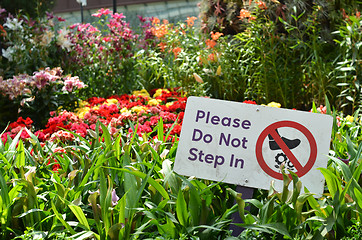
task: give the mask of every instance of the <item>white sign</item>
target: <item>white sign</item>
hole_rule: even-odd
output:
[[[280,166],[283,162],[285,167],[294,172],[300,177],[302,183],[311,192],[321,196],[324,186],[324,177],[317,168],[326,168],[327,164],[333,118],[327,115],[234,102],[198,97],[188,97],[174,169],[178,174],[262,189],[270,189],[271,180],[275,180],[275,187],[281,191],[283,184]]]

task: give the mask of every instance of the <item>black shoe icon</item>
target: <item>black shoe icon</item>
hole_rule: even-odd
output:
[[[289,149],[293,149],[300,145],[300,141],[301,143],[300,139],[293,139],[291,140],[287,138],[283,137],[281,137],[281,138],[285,144],[286,144]],[[268,135],[269,139],[269,146],[271,150],[277,150],[282,149],[279,146],[270,134]],[[277,133],[280,137],[280,135],[277,129],[275,130]]]

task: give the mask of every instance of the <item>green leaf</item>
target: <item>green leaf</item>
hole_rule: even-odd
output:
[[[322,173],[324,176],[325,177],[328,189],[333,199],[334,196],[337,191],[342,192],[342,189],[339,181],[336,175],[328,169],[320,168],[319,168]]]
[[[356,197],[355,201],[356,201],[360,209],[362,209],[362,192],[360,191],[356,188],[354,189],[354,193]]]
[[[188,225],[188,214],[187,205],[182,192],[180,188],[176,202],[176,212],[177,218],[179,222],[182,226],[187,227]]]
[[[3,176],[5,175],[4,169],[0,168],[0,187],[1,187],[0,191],[0,195],[2,199],[3,206],[6,208],[9,206],[10,202],[9,195],[9,191],[5,180]]]
[[[229,188],[227,188],[227,192],[228,190],[235,199],[237,203],[238,209],[239,214],[243,222],[245,222],[245,211],[244,213],[245,206],[245,202],[242,198],[242,194],[235,191]]]
[[[344,162],[337,158],[332,156],[329,156],[329,158],[339,166],[342,171],[342,173],[346,181],[348,181],[352,178],[352,174],[349,168]]]
[[[327,95],[325,95],[325,102],[327,111],[325,112],[329,115],[332,115],[331,107],[328,99]]]
[[[62,215],[58,212],[53,202],[54,201],[51,201],[52,209],[56,217],[63,225],[71,234],[76,234],[76,233],[67,222],[63,219]]]
[[[97,234],[91,231],[82,231],[82,232],[75,234],[71,236],[70,235],[70,239],[79,240],[89,239],[93,239],[94,237],[98,240],[100,240],[100,236]]]
[[[123,223],[117,223],[113,225],[112,225],[108,232],[108,236],[109,235],[111,240],[118,240],[119,238],[119,233],[121,229],[125,227],[125,224]]]
[[[161,116],[158,122],[157,129],[157,133],[158,139],[159,141],[163,141],[164,139],[164,126],[163,121]]]
[[[293,239],[292,238],[286,227],[284,223],[277,222],[275,223],[264,224],[246,225],[241,225],[244,227],[248,229],[256,230],[261,232],[265,232],[270,234],[274,234],[276,232],[282,235],[286,236],[291,239]]]
[[[106,236],[108,233],[108,231],[111,226],[111,213],[110,209],[112,205],[112,191],[113,185],[108,176],[108,188],[107,185],[107,181],[104,173],[102,169],[100,172],[100,203],[102,218],[105,230],[106,230]]]
[[[101,138],[105,137],[104,138],[105,142],[107,147],[112,145],[112,141],[111,136],[107,127],[101,122],[100,121],[100,125],[103,131],[102,137]]]
[[[158,191],[159,191],[163,198],[164,197],[166,199],[170,199],[170,198],[167,192],[162,185],[161,185],[153,179],[148,177],[147,182],[150,184]],[[116,168],[108,167],[106,168],[114,169],[132,174],[132,175],[145,179],[147,176],[148,175],[144,173],[139,171],[132,168]]]
[[[78,220],[80,224],[81,224],[86,228],[84,229],[90,231],[90,228],[87,220],[84,213],[83,214],[83,210],[78,206],[74,205],[69,205],[69,207]]]

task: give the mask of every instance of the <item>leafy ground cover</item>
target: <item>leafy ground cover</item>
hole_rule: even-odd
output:
[[[344,238],[358,236],[362,203],[360,198],[362,193],[360,174],[362,166],[359,162],[362,149],[354,144],[359,138],[360,124],[357,116],[338,116],[334,113],[335,120],[333,148],[330,155],[331,161],[327,169],[321,169],[327,183],[324,196],[318,199],[308,192],[301,194],[302,184],[295,174],[292,181],[285,172],[284,191],[278,192],[271,187],[270,192],[258,190],[253,199],[243,200],[232,185],[180,176],[172,171],[183,114],[187,99],[178,92],[165,89],[159,89],[153,92],[137,91],[132,95],[113,96],[106,99],[94,97],[87,100],[74,112],[60,110],[49,119],[45,129],[34,132],[31,119],[20,118],[11,124],[3,134],[0,142],[1,170],[1,238],[35,239],[178,239],[248,239],[289,238],[295,239],[322,238]],[[238,236],[232,236],[230,229],[231,215],[238,210],[246,229]],[[325,107],[321,106],[313,110],[322,114],[333,114]],[[343,135],[352,137],[344,140],[337,137]],[[276,102],[269,106],[280,107]],[[251,206],[250,210],[245,210],[244,206]],[[347,156],[340,155],[347,152]]]

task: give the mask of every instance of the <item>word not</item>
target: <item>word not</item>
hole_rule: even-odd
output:
[[[222,126],[229,127],[239,128],[240,127],[244,129],[250,129],[251,125],[251,123],[249,120],[245,120],[241,121],[239,118],[235,118],[233,119],[229,117],[224,117],[220,118],[219,116],[215,115],[209,116],[211,115],[210,111],[206,112],[201,110],[198,110],[196,116],[196,122],[203,120],[208,124],[209,122],[214,125],[218,125],[221,124]]]
[[[235,148],[236,148],[242,145],[242,148],[247,149],[246,143],[249,141],[244,137],[241,139],[232,137],[230,133],[228,134],[221,133],[220,136],[218,144],[221,145],[231,146]],[[213,136],[210,134],[205,134],[199,129],[194,129],[192,136],[192,141],[197,142],[201,140],[205,143],[211,143],[213,140]]]
[[[189,151],[190,157],[187,158],[191,161],[195,161],[197,160],[200,162],[204,162],[208,164],[213,164],[214,168],[215,168],[224,164],[225,162],[225,157],[221,155],[215,155],[207,153],[208,154],[204,153],[201,149],[200,151],[196,148],[191,148]],[[244,160],[235,157],[234,154],[231,154],[230,162],[229,166],[237,168],[239,164],[241,169],[244,167]]]
[[[229,146],[231,142],[231,144],[234,148],[239,147],[242,143],[242,148],[247,149],[246,143],[249,141],[245,138],[247,137],[243,137],[241,141],[239,138],[233,138],[231,141],[231,134],[229,133],[226,138],[224,133],[221,133],[219,143],[219,145],[223,145],[222,144],[224,140],[225,145],[228,146]]]

